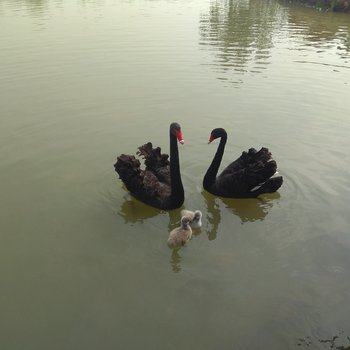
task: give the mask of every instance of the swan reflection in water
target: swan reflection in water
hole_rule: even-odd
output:
[[[281,196],[278,192],[263,195],[257,198],[249,199],[239,199],[216,197],[204,190],[201,193],[206,205],[206,214],[203,210],[203,224],[202,228],[207,234],[208,239],[211,241],[216,239],[221,218],[222,204],[227,209],[240,218],[242,224],[249,222],[261,221],[265,219],[273,205]],[[128,195],[126,195],[118,213],[123,218],[125,223],[142,223],[147,220],[161,214],[165,214],[169,215],[169,220],[167,232],[169,232],[179,225],[181,218],[181,208],[165,212],[147,205]],[[171,254],[170,258],[170,262],[172,270],[177,273],[181,271],[181,265],[182,257],[180,254],[181,248],[175,248],[170,250]],[[193,230],[193,236],[198,236],[202,233],[201,228],[197,228]],[[164,247],[166,247],[167,235],[164,235]],[[194,243],[190,242],[187,245]]]
[[[247,222],[262,221],[267,215],[276,200],[280,198],[280,194],[277,192],[269,194],[265,194],[260,197],[251,199],[240,199],[216,197],[204,190],[201,193],[207,206],[206,225],[210,224],[212,227],[208,234],[216,235],[216,232],[221,219],[220,206],[220,202],[224,203],[225,207],[231,210],[236,215],[240,217],[242,225]],[[151,218],[160,214],[162,211],[145,204],[129,196],[125,199],[120,208],[119,215],[124,218],[125,223],[131,223],[142,222],[147,219]],[[169,221],[168,229],[170,230],[177,226],[181,218],[181,208],[175,210],[167,211],[170,220]],[[193,230],[193,235],[200,235],[200,229]]]
[[[145,220],[157,216],[162,212],[160,210],[145,204],[142,202],[134,198],[129,194],[125,194],[123,202],[118,213],[124,220],[124,223],[141,223]]]
[[[207,209],[206,223],[208,239],[212,240],[216,239],[218,228],[221,218],[220,202],[224,204],[226,208],[232,211],[235,215],[239,216],[242,224],[249,222],[253,222],[258,220],[263,221],[276,200],[280,198],[280,196],[278,192],[267,194],[257,198],[242,199],[228,198],[216,197],[206,191],[202,191],[202,195],[206,203]]]
[[[152,218],[161,214],[169,214],[169,221],[168,228],[169,232],[173,229],[178,226],[181,220],[181,210],[184,208],[174,209],[176,210],[163,211],[159,209],[154,208],[140,201],[133,197],[129,194],[126,194],[118,212],[118,215],[124,219],[124,223],[142,223],[146,220]],[[198,235],[199,233],[198,229],[193,231],[193,235]]]

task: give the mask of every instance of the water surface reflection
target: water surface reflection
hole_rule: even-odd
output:
[[[230,211],[235,215],[237,215],[240,219],[242,224],[249,222],[260,221],[265,219],[276,200],[280,198],[280,194],[278,192],[270,194],[266,194],[257,198],[247,199],[223,198],[214,196],[206,191],[202,191],[202,195],[205,201],[207,209],[206,224],[208,239],[212,240],[216,239],[218,229],[221,219],[221,215],[220,202]]]
[[[237,1],[229,0],[222,2],[212,2],[209,9],[208,13],[202,15],[200,21],[200,43],[203,47],[215,52],[215,57],[213,65],[218,72],[224,73],[231,70],[242,74],[249,71],[258,72],[262,72],[270,62],[270,51],[273,46],[274,33],[282,24],[285,20],[285,13],[280,10],[280,5],[275,1]]]
[[[272,52],[278,42],[285,42],[288,37],[296,39],[297,45],[288,49],[293,50],[302,50],[317,49],[321,53],[333,48],[342,59],[349,59],[350,43],[348,17],[339,14],[319,13],[312,10],[308,11],[304,8],[284,6],[275,1],[241,1],[227,0],[222,2],[211,2],[207,13],[202,13],[200,20],[200,46],[214,55],[213,61],[208,63],[218,75],[217,79],[234,83],[243,83],[242,75],[249,73],[262,73],[271,64]]]
[[[129,194],[129,193],[125,194],[118,213],[124,220],[124,223],[137,223],[137,222],[141,223],[145,220],[156,216],[161,214],[160,210],[152,207],[143,203],[134,198]]]
[[[170,263],[172,270],[175,273],[179,273],[181,270],[181,264],[180,264],[182,259],[179,253],[179,249],[173,249],[171,254]]]
[[[0,66],[2,121],[0,143],[2,147],[0,179],[3,184],[1,199],[1,271],[2,349],[59,349],[64,342],[67,349],[143,348],[240,349],[297,349],[297,340],[309,335],[311,345],[301,344],[301,348],[319,349],[349,345],[345,338],[331,342],[341,329],[349,336],[350,245],[348,205],[350,176],[348,164],[349,135],[348,68],[334,73],[334,66],[349,66],[349,17],[321,13],[282,5],[272,1],[199,1],[41,0],[0,0],[1,39]],[[166,244],[170,230],[179,225],[180,211],[163,212],[124,197],[126,192],[112,170],[117,150],[134,149],[136,141],[147,135],[163,140],[160,126],[180,115],[189,136],[188,144],[181,154],[186,191],[185,208],[203,211],[203,225],[186,247],[174,252]],[[258,200],[225,200],[202,192],[201,181],[213,153],[204,146],[213,124],[237,130],[231,149],[246,149],[252,145],[265,145],[272,149],[285,178],[280,197],[263,196]],[[224,80],[243,85],[225,85]]]
[[[24,14],[27,14],[34,17],[40,17],[44,15],[44,14],[48,12],[48,1],[46,0],[14,0],[16,1],[11,1],[10,5],[11,5],[14,11],[21,12]]]
[[[292,7],[288,9],[288,24],[293,30],[290,35],[291,38],[297,38],[301,48],[306,47],[321,49],[325,51],[333,47],[341,58],[349,58],[350,48],[349,25],[349,17],[341,14],[319,13],[312,11],[307,11],[300,7]],[[300,40],[301,37],[304,40]]]

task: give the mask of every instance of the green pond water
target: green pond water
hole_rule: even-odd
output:
[[[271,1],[211,0],[74,0],[0,0],[0,293],[0,348],[6,350],[215,349],[332,349],[350,346],[350,223],[349,208],[350,186],[350,60],[350,15],[324,13]],[[174,253],[166,244],[169,231],[180,223],[180,209],[166,212],[151,208],[130,197],[112,167],[120,153],[134,154],[140,144],[151,141],[165,152],[169,151],[168,128],[173,120],[181,124],[186,144],[180,147],[181,173],[186,195],[184,208],[202,210],[203,225],[184,248]],[[219,142],[208,145],[209,132],[216,127],[226,128],[229,136],[222,165],[227,164],[249,148],[269,147],[285,182],[278,192],[255,199],[217,199],[202,189],[202,179]]]

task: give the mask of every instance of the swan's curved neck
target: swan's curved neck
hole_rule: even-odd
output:
[[[172,202],[181,202],[180,206],[183,201],[184,195],[184,191],[182,182],[181,177],[179,160],[179,156],[177,140],[176,136],[170,131],[170,170],[171,190],[171,194]]]
[[[214,157],[211,164],[208,169],[203,180],[203,187],[206,189],[215,182],[216,178],[221,162],[224,152],[225,147],[227,140],[227,134],[223,133],[221,137],[220,142]]]

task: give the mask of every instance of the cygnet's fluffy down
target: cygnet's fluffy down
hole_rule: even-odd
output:
[[[191,221],[190,217],[184,216],[181,219],[181,226],[174,229],[170,232],[169,237],[167,242],[169,247],[173,248],[178,247],[180,247],[184,245],[191,239],[192,235],[192,230],[190,225],[190,221]]]
[[[184,210],[181,211],[181,217],[186,216],[190,218],[190,223],[191,228],[198,228],[202,226],[202,222],[201,220],[202,216],[202,212],[200,210],[192,211],[184,209]]]

